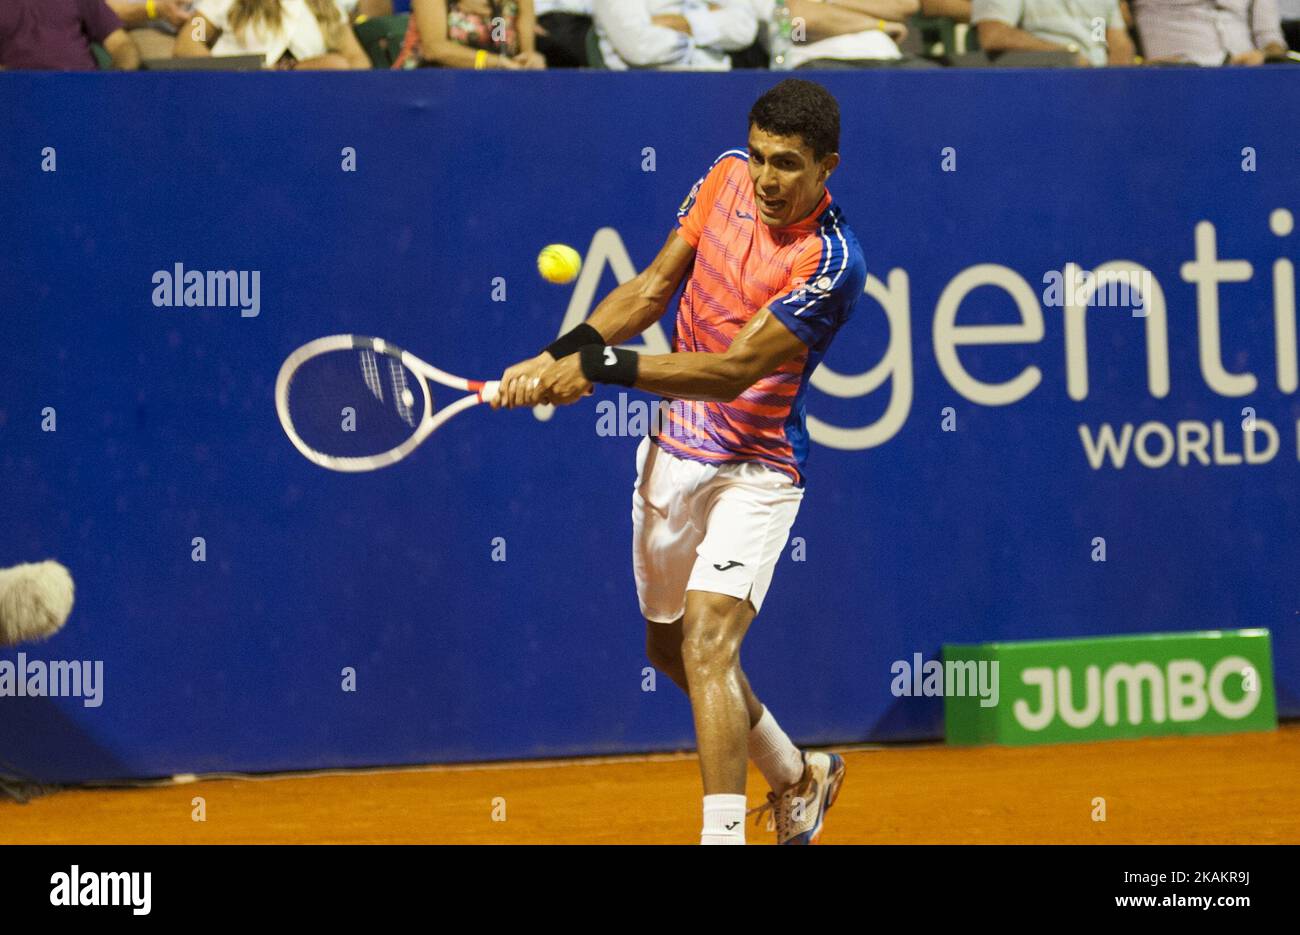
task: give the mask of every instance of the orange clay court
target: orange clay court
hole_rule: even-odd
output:
[[[698,765],[693,754],[550,761],[222,779],[138,789],[73,789],[34,799],[26,805],[0,799],[0,844],[18,843],[575,843],[692,844],[698,840]],[[1300,764],[1300,724],[1290,723],[1273,732],[1015,748],[954,748],[941,745],[848,748],[848,778],[828,820],[822,843],[1038,843],[1193,844],[1300,843],[1300,814],[1294,807]],[[764,784],[752,766],[749,774],[750,805]],[[750,828],[750,843],[772,844],[772,833]],[[193,821],[194,797],[203,797],[207,821]],[[1105,799],[1106,821],[1093,821],[1094,798]],[[493,809],[504,799],[505,821],[493,821]]]

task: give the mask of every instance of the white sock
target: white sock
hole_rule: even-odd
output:
[[[763,774],[773,791],[781,791],[797,782],[803,775],[805,766],[802,754],[781,728],[768,709],[764,706],[763,714],[748,736],[748,748],[750,757]]]
[[[746,797],[742,794],[716,794],[703,796],[703,812],[704,818],[700,844],[705,845],[745,845],[744,828],[746,809]]]

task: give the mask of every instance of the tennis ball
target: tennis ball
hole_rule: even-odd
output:
[[[554,284],[567,284],[575,279],[581,267],[581,256],[571,247],[564,244],[550,244],[543,248],[539,254],[537,262],[539,272],[544,279]]]

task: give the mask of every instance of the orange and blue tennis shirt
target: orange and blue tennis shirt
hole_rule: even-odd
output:
[[[852,314],[865,285],[867,267],[859,244],[827,189],[816,208],[800,222],[773,229],[758,217],[746,150],[730,150],[720,154],[704,177],[697,181],[678,210],[676,233],[696,249],[693,267],[677,308],[674,351],[723,353],[743,326],[765,306],[804,344],[806,348],[728,403],[672,399],[666,423],[655,437],[660,446],[677,457],[709,464],[755,461],[786,474],[802,487],[809,446],[804,400],[810,379],[838,330]]]

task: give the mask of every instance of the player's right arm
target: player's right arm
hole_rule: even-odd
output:
[[[595,330],[605,345],[619,345],[641,333],[663,315],[670,300],[690,268],[695,256],[695,248],[674,230],[652,263],[636,276],[612,290],[597,306],[584,325]],[[513,365],[502,374],[500,390],[491,405],[495,408],[525,405],[532,380],[557,358],[545,349],[537,356]]]

